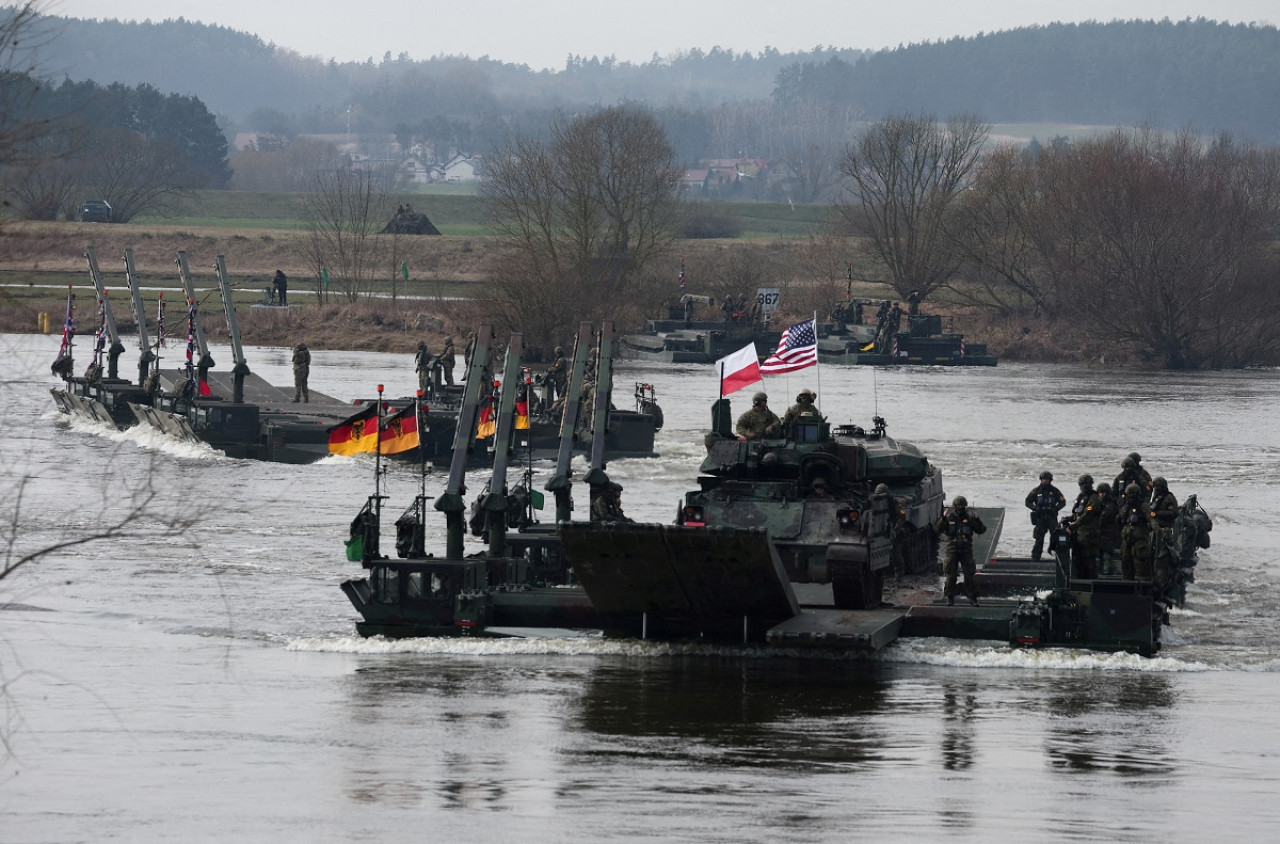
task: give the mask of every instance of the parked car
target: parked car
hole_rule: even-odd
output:
[[[81,222],[93,222],[110,223],[112,219],[112,208],[106,200],[89,200],[79,206],[78,213]]]

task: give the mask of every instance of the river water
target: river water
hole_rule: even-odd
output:
[[[14,553],[49,545],[109,522],[148,481],[159,508],[198,517],[185,536],[157,541],[130,536],[59,550],[0,583],[0,842],[228,840],[622,841],[808,842],[916,836],[962,840],[1271,840],[1280,821],[1280,732],[1274,707],[1280,695],[1276,523],[1280,507],[1280,372],[1144,373],[1037,364],[970,370],[826,367],[768,381],[775,409],[809,385],[829,419],[867,425],[878,411],[894,436],[917,443],[943,471],[947,491],[983,506],[1010,506],[1001,548],[1025,555],[1031,535],[1020,501],[1047,467],[1070,498],[1079,472],[1110,479],[1130,450],[1180,498],[1194,492],[1216,521],[1185,610],[1176,613],[1158,659],[1066,651],[1013,651],[999,643],[920,640],[895,643],[876,656],[783,654],[603,640],[589,635],[553,639],[372,641],[353,635],[355,614],[337,584],[360,570],[341,553],[348,523],[373,485],[373,460],[334,457],[306,467],[235,461],[138,431],[119,433],[57,415],[47,391],[57,337],[1,336],[0,470],[5,536],[20,504]],[[716,384],[711,368],[619,365],[614,400],[624,407],[634,381],[655,383],[666,420],[655,459],[611,463],[630,516],[669,522],[682,492],[693,483]],[[370,395],[378,382],[398,396],[415,385],[409,356],[313,351],[311,388],[344,398]],[[275,383],[290,382],[286,350],[248,349],[251,368]],[[390,522],[418,491],[411,467],[393,466],[388,479]],[[443,489],[441,472],[427,477],[428,495]],[[139,519],[129,527],[147,534],[157,522]],[[540,487],[550,464],[534,464]]]

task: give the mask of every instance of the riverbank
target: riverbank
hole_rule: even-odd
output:
[[[184,309],[173,263],[178,250],[186,251],[200,288],[211,286],[213,257],[224,254],[237,292],[237,316],[245,343],[279,347],[305,341],[311,348],[390,352],[411,352],[422,339],[436,349],[447,335],[460,336],[484,319],[493,319],[494,308],[485,306],[493,241],[480,236],[398,237],[397,249],[410,271],[410,279],[380,293],[380,298],[349,304],[317,304],[313,285],[301,282],[316,275],[308,261],[306,231],[53,223],[9,223],[0,232],[0,333],[38,332],[40,312],[52,314],[53,330],[60,330],[68,286],[91,288],[84,257],[87,246],[95,247],[109,290],[124,285],[122,258],[125,248],[132,248],[140,282],[147,288],[175,291],[169,313],[171,334]],[[742,283],[749,287],[776,284],[786,289],[799,314],[845,295],[844,280],[813,280],[815,241],[792,239],[772,241],[701,240],[680,242],[678,249],[690,270],[690,291],[725,282],[716,275],[767,253],[768,271]],[[948,304],[942,291],[923,310],[943,315],[943,327],[987,344],[989,351],[1006,361],[1127,363],[1126,357],[1092,344],[1068,326],[1038,318],[1006,317],[982,309]],[[291,277],[291,308],[253,307],[278,268]],[[215,340],[226,339],[226,325],[219,306],[202,310],[208,335]],[[83,334],[95,320],[93,296],[80,293],[77,321]],[[134,321],[123,299],[113,300],[116,319],[122,331],[134,331]],[[865,285],[852,293],[877,298],[889,295],[882,286]]]

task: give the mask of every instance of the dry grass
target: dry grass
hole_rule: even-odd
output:
[[[119,273],[124,247],[132,247],[140,277],[167,284],[176,281],[175,252],[185,249],[202,287],[211,285],[213,257],[225,254],[230,274],[248,291],[265,287],[277,267],[289,274],[299,303],[309,301],[305,233],[296,231],[63,223],[9,223],[0,230],[0,274],[8,281],[88,285],[83,251],[95,245],[104,272]],[[457,338],[494,314],[483,302],[494,242],[482,237],[445,236],[441,237],[401,237],[398,244],[416,282],[475,285],[473,301],[454,301],[439,296],[407,302],[374,301],[281,309],[237,307],[244,343],[256,345],[290,345],[302,340],[313,348],[411,353],[419,339],[438,349],[447,333]],[[774,241],[704,240],[683,241],[676,247],[686,266],[690,292],[705,292],[701,286],[732,285],[733,280],[785,287],[792,306],[782,319],[826,312],[845,291],[843,247],[828,247],[818,240],[782,239]],[[953,318],[953,327],[1007,361],[1098,361],[1112,364],[1129,362],[1113,349],[1102,348],[1069,325],[1028,317],[1002,317],[992,312],[929,300],[924,310]],[[38,312],[51,312],[56,331],[65,305],[65,295],[56,288],[0,287],[0,332],[36,332]],[[219,309],[204,310],[207,334],[216,341],[226,340],[226,324]],[[741,250],[752,265],[766,268],[760,279],[734,270],[732,255]],[[91,297],[82,297],[78,320],[86,333],[93,320]],[[116,320],[124,332],[134,328],[128,308],[116,303]],[[853,295],[887,296],[887,290],[859,283]],[[673,296],[677,261],[672,262]]]

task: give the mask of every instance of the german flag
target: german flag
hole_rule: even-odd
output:
[[[476,440],[482,440],[492,436],[496,433],[496,423],[494,410],[492,400],[480,411],[476,435]]]
[[[381,453],[389,455],[398,454],[419,447],[418,419],[415,403],[411,403],[403,409],[385,419],[380,435],[381,443]]]
[[[331,454],[348,455],[375,451],[378,440],[377,433],[378,404],[373,402],[345,421],[329,429],[329,450]]]
[[[528,430],[530,426],[529,417],[529,402],[526,400],[516,402],[515,406],[516,416],[515,429],[520,430]]]

